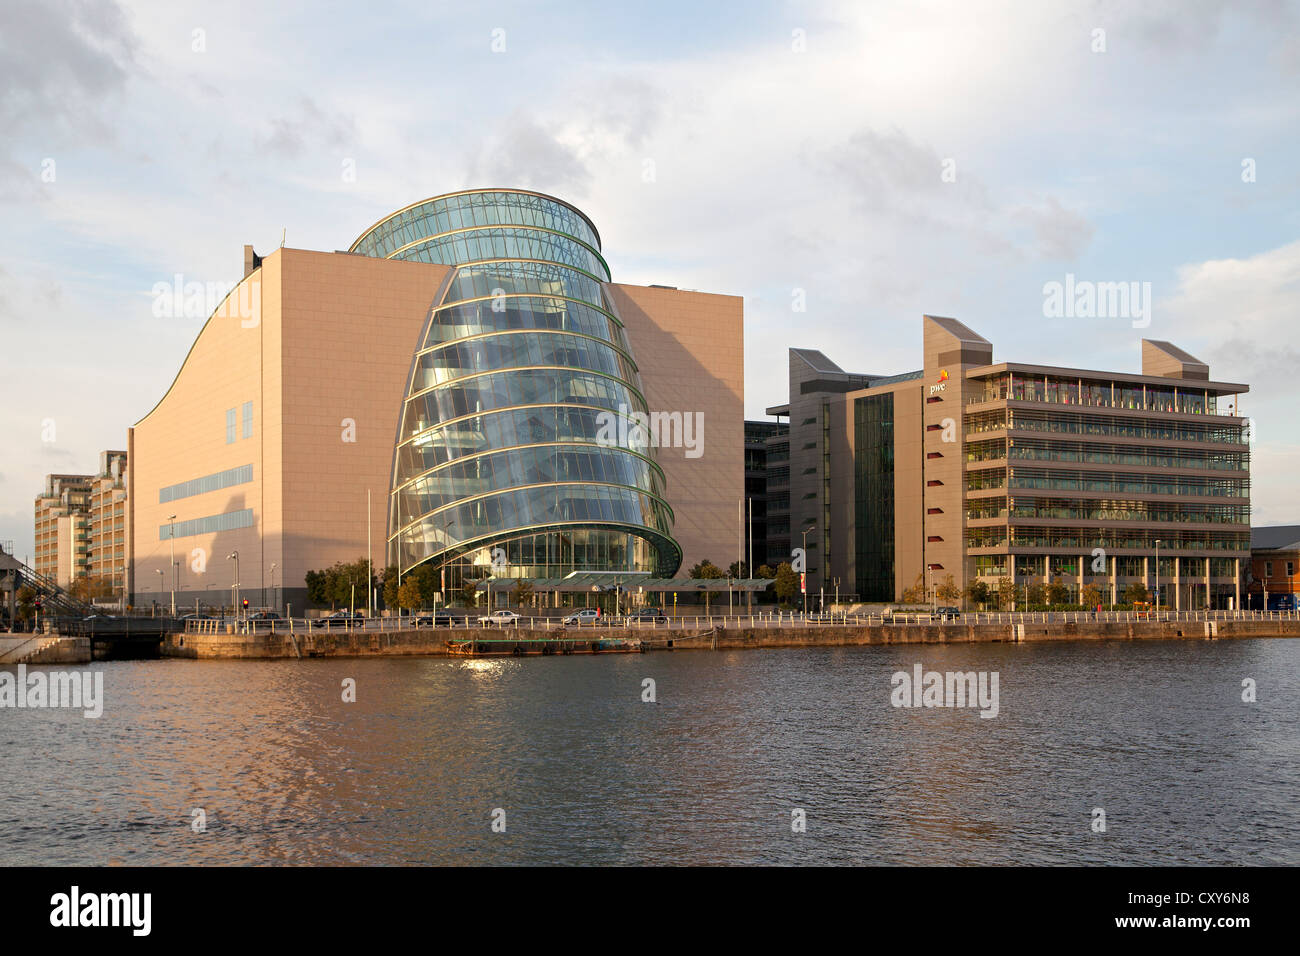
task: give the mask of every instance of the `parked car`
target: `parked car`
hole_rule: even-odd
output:
[[[247,618],[251,621],[264,621],[268,622],[284,620],[277,612],[271,611],[259,611],[252,614]]]
[[[585,624],[594,624],[601,623],[601,613],[599,608],[583,608],[563,618],[561,624],[565,626],[581,626]]]
[[[950,620],[955,621],[960,619],[961,613],[959,608],[951,606],[943,606],[937,608],[935,615],[941,621],[946,621]]]
[[[413,615],[415,627],[465,627],[469,625],[469,614],[463,609],[452,608],[433,611],[423,611],[417,612]]]
[[[661,609],[654,607],[643,607],[638,609],[626,618],[627,622],[631,624],[649,624],[656,625],[668,623],[668,619]]]
[[[497,626],[505,627],[510,626],[517,626],[520,616],[515,612],[509,610],[501,609],[493,612],[489,615],[480,617],[479,622],[480,626],[484,626],[488,627]]]
[[[338,627],[359,626],[364,620],[364,616],[359,612],[351,613],[343,609],[334,612],[322,619],[323,625],[328,628]]]

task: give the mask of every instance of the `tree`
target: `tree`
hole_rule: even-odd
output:
[[[799,587],[799,579],[789,562],[781,562],[777,568],[774,587],[777,597],[782,603],[788,603]]]
[[[1080,591],[1080,604],[1089,608],[1094,608],[1102,603],[1102,596],[1100,590],[1096,584],[1092,583],[1087,583]]]
[[[762,564],[757,570],[756,577],[762,579],[774,579],[776,576],[776,571],[767,564]]]
[[[1070,597],[1069,590],[1059,577],[1047,587],[1047,599],[1049,604],[1056,605],[1063,605],[1069,603]]]
[[[733,561],[727,569],[726,576],[736,579],[744,579],[750,577],[748,563],[744,561]]]
[[[96,599],[107,599],[113,596],[114,589],[112,579],[104,576],[92,576],[83,574],[72,581],[68,588],[69,594],[75,599],[89,604]]]
[[[305,573],[305,581],[307,589],[307,598],[310,605],[318,606],[330,603],[328,575],[325,571],[310,570]]]
[[[399,605],[398,588],[399,590],[398,570],[396,566],[389,566],[383,570],[383,599],[385,607],[391,609],[397,609]]]
[[[519,607],[523,606],[533,594],[534,588],[533,584],[529,579],[518,578],[510,591],[511,600],[515,607]]]
[[[1009,609],[1013,606],[1016,598],[1016,587],[1011,577],[1007,576],[1000,576],[997,583],[996,596],[999,607]]]
[[[710,561],[706,559],[697,564],[690,569],[688,573],[690,578],[711,579],[718,579],[726,576],[724,572]]]
[[[460,591],[462,602],[467,606],[472,607],[476,606],[479,593],[478,584],[484,573],[478,569],[472,566],[464,568],[463,581]]]
[[[901,603],[906,604],[921,604],[926,603],[927,591],[923,572],[919,572],[915,581],[911,587],[904,589],[901,596]]]
[[[936,593],[937,598],[946,602],[951,602],[959,600],[962,594],[961,590],[956,584],[953,574],[948,574],[942,583],[937,586]]]
[[[17,595],[18,613],[19,619],[26,620],[32,617],[34,613],[34,607],[37,594],[36,590],[30,585],[24,585],[19,588]]]
[[[403,582],[398,590],[398,597],[397,602],[400,607],[407,610],[413,610],[419,608],[422,603],[418,581],[409,575]]]
[[[1039,583],[1027,584],[1025,590],[1026,604],[1030,606],[1045,604],[1045,590],[1043,585]]]
[[[970,601],[978,606],[986,605],[990,602],[993,596],[988,584],[982,580],[976,579],[967,588],[967,596]]]
[[[1145,585],[1141,582],[1132,582],[1125,587],[1123,594],[1123,598],[1126,603],[1131,604],[1148,601],[1148,591]]]
[[[410,575],[417,583],[422,607],[429,607],[433,606],[440,588],[440,572],[433,565],[426,563],[420,565],[413,569]]]

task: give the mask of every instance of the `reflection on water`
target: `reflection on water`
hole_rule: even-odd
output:
[[[401,659],[263,662],[105,662],[105,716],[89,721],[77,711],[0,709],[0,856],[4,863],[176,864],[203,863],[1285,863],[1300,863],[1295,834],[1300,831],[1300,643],[1285,640],[892,647],[479,660]],[[889,705],[890,674],[920,662],[928,669],[1000,672],[1000,714],[990,721],[973,709],[895,709]],[[791,809],[807,811],[807,833],[791,834]],[[1258,681],[1258,703],[1241,702],[1241,680]],[[490,831],[492,809],[506,810],[506,833]],[[1094,807],[1106,810],[1107,833],[1091,832]],[[645,677],[656,681],[657,704],[641,701]],[[206,812],[207,832],[191,832],[192,811]],[[343,703],[343,679],[356,680],[356,703]]]

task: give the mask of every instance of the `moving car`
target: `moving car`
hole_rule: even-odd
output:
[[[600,608],[583,608],[563,618],[561,624],[565,626],[581,626],[585,624],[594,624],[601,623],[600,618]]]
[[[503,627],[510,626],[517,626],[520,616],[516,613],[509,610],[502,609],[494,611],[490,615],[479,618],[479,624],[486,627],[499,626]]]
[[[960,619],[961,612],[958,608],[951,606],[944,606],[936,608],[935,616],[941,621],[946,621],[950,620],[955,621]]]

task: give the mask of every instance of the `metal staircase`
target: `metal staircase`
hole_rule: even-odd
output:
[[[24,586],[29,586],[35,589],[42,603],[41,615],[55,617],[61,616],[80,617],[93,613],[94,609],[90,604],[74,597],[55,581],[37,572],[18,559],[6,549],[0,548],[0,574],[16,574],[15,591]]]

